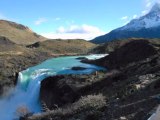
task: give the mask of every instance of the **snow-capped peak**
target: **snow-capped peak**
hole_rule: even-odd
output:
[[[151,12],[160,12],[160,3],[155,3],[157,4],[154,4],[150,11]]]
[[[160,26],[160,3],[157,3],[154,5],[153,6],[149,12],[149,13],[137,19],[135,19],[131,20],[131,22],[124,26],[118,29],[121,30],[137,30],[145,28],[149,28],[156,27]]]

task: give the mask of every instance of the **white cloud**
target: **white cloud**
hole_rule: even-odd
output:
[[[142,0],[144,1],[144,5],[145,9],[141,12],[141,16],[142,16],[148,13],[152,7],[155,3],[160,3],[160,0]]]
[[[148,2],[146,5],[146,7],[150,7],[151,6],[151,2]]]
[[[130,22],[130,18],[127,16],[123,16],[125,17],[121,17],[121,19],[123,22],[123,26],[129,23]]]
[[[148,10],[144,10],[141,12],[142,16],[148,13]]]
[[[131,19],[136,19],[147,14],[155,3],[160,3],[160,0],[143,0],[143,6],[144,10],[142,11],[141,12],[139,15],[135,14],[136,15],[132,15],[134,16],[132,17],[125,16],[120,19],[123,20],[124,24],[122,25],[126,25]]]
[[[136,19],[138,17],[135,13],[135,15],[133,15],[133,19]]]
[[[65,28],[62,26],[57,29],[57,33],[82,33],[80,34],[87,33],[99,33],[102,31],[100,29],[94,26],[89,26],[91,25],[82,24],[84,25],[72,25],[67,28]]]
[[[128,18],[128,16],[125,16],[120,19],[122,20],[127,20]]]
[[[150,8],[151,7],[153,2],[157,0],[145,0],[145,6],[146,8]]]
[[[103,35],[101,34],[87,34],[73,33],[62,33],[64,34],[60,33],[42,33],[42,35],[48,38],[53,39],[81,39],[90,40],[98,36]]]
[[[101,35],[105,34],[107,32],[105,32],[94,26],[89,26],[91,25],[82,24],[84,25],[71,25],[70,27],[66,28],[62,26],[57,29],[56,32],[46,33],[42,33],[42,35],[48,38],[55,39],[82,39],[89,40]]]
[[[47,21],[47,19],[45,18],[40,18],[34,22],[36,24],[34,25],[39,25]]]
[[[62,26],[57,29],[57,33],[64,33],[65,32],[65,28]]]
[[[127,21],[122,25],[127,25],[130,21],[129,19],[128,21]]]
[[[155,3],[160,3],[160,0],[144,0],[146,9],[150,9]]]

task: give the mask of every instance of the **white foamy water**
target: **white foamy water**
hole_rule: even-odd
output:
[[[40,112],[41,108],[39,100],[39,98],[40,84],[43,79],[49,76],[60,74],[88,74],[96,70],[100,70],[104,68],[102,68],[94,65],[85,64],[76,59],[77,57],[76,56],[72,57],[63,57],[55,58],[47,60],[40,64],[36,66],[28,68],[28,69],[19,73],[19,77],[17,85],[14,89],[13,88],[9,95],[0,99],[0,120],[13,120],[18,117],[16,112],[19,107],[24,106],[31,112],[35,113]],[[87,56],[79,56],[82,57],[86,57],[90,59],[94,59],[104,57],[104,55],[91,55]],[[71,68],[75,66],[79,66],[84,67],[89,69],[87,69],[78,71],[74,71],[69,68]]]

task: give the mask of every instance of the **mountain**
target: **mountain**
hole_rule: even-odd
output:
[[[9,21],[4,20],[0,20],[0,36],[2,36],[6,37],[12,41],[17,44],[31,44],[38,41],[42,41],[46,39],[46,38],[42,36],[37,34],[30,29],[26,26],[24,26],[24,25]]]
[[[116,40],[117,39],[134,38],[160,38],[160,4],[158,3],[156,3],[152,8],[149,13],[139,18],[131,20],[128,24],[124,26],[111,31],[111,32],[102,36],[96,37],[95,39],[91,40],[91,42],[96,43],[104,43],[110,41]]]

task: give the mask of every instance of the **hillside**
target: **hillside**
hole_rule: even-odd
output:
[[[116,69],[120,67],[125,66],[130,63],[139,61],[151,56],[155,55],[159,49],[159,47],[157,47],[157,44],[154,44],[153,41],[146,40],[142,39],[136,40],[129,40],[124,43],[123,41],[123,45],[121,47],[117,48],[107,56],[96,61],[97,64],[101,66],[105,66],[107,68],[112,69]]]
[[[102,36],[97,37],[91,41],[94,43],[104,43],[115,40],[120,39],[125,39],[134,37],[135,38],[160,38],[160,15],[159,17],[160,9],[160,3],[159,5],[158,3],[154,5],[150,11],[150,12],[145,15],[138,18],[132,20],[126,25],[119,28],[113,30],[107,34],[106,34]]]
[[[124,45],[125,44],[131,41],[141,40],[145,40],[148,41],[158,47],[160,46],[160,39],[152,39],[138,38],[130,38],[128,39],[120,39],[112,41],[107,42],[103,44],[101,44],[96,47],[92,50],[91,49],[90,53],[98,53],[96,54],[103,53],[108,53],[112,52],[117,49]]]
[[[20,44],[31,44],[38,41],[42,41],[46,39],[45,37],[44,39],[44,37],[37,34],[27,27],[23,25],[13,22],[4,20],[0,20],[0,36],[4,36],[8,38],[15,43]]]
[[[90,50],[96,46],[95,44],[88,42],[84,40],[76,39],[78,40],[62,40],[58,39],[60,40],[47,40],[43,42],[38,42],[34,44],[30,45],[29,45],[26,47],[33,48],[34,48],[38,50],[39,51],[44,51],[48,52],[52,54],[85,54]]]

